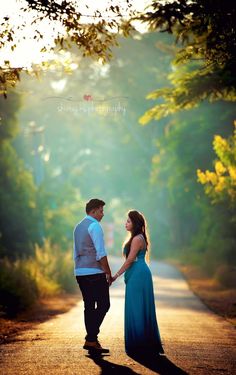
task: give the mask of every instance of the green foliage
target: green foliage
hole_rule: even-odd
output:
[[[72,251],[63,251],[57,246],[51,246],[50,241],[45,241],[45,245],[41,248],[36,244],[35,255],[23,260],[18,260],[13,262],[6,258],[0,260],[0,302],[1,300],[0,310],[11,317],[15,316],[19,313],[31,307],[39,297],[45,297],[54,295],[64,291],[71,293],[77,291],[77,285],[73,273],[73,268]]]
[[[14,137],[17,131],[16,113],[19,108],[19,100],[17,94],[9,97],[4,107],[2,98],[0,99],[3,115],[3,123],[1,127],[2,134],[2,139],[0,145],[0,168],[1,172],[0,179],[0,230],[1,234],[0,243],[0,257],[7,256],[11,259],[16,259],[32,253],[34,242],[38,242],[38,233],[37,229],[38,215],[36,204],[36,190],[34,185],[32,176],[25,168],[23,162],[19,158],[9,139]]]
[[[11,68],[7,65],[6,67],[0,67],[0,98],[3,94],[3,98],[5,98],[6,100],[9,90],[10,89],[15,87],[18,81],[20,81],[20,73],[22,70],[22,68]]]
[[[234,134],[227,139],[225,139],[219,135],[215,135],[213,145],[215,151],[219,159],[214,162],[215,171],[213,172],[207,171],[203,172],[200,170],[197,171],[198,177],[200,183],[205,186],[205,191],[207,195],[211,198],[213,203],[221,202],[225,202],[228,207],[235,208],[236,204],[236,130],[234,130]],[[236,127],[236,121],[235,124]],[[236,222],[236,216],[235,219]]]
[[[40,248],[37,244],[35,251],[35,256],[30,258],[25,261],[25,266],[27,270],[36,283],[39,294],[42,297],[58,294],[58,293],[63,291],[70,292],[74,292],[76,287],[76,283],[73,276],[73,267],[72,250],[67,251],[63,251],[59,246],[55,245],[51,245],[50,240],[45,240],[44,246]]]
[[[72,44],[80,49],[83,56],[91,56],[105,61],[111,57],[111,47],[117,45],[116,36],[117,32],[121,35],[128,36],[134,29],[130,23],[125,21],[121,23],[122,16],[121,11],[125,14],[126,18],[128,17],[130,5],[128,1],[118,5],[109,5],[102,11],[94,9],[91,13],[91,9],[87,4],[88,14],[82,14],[77,4],[73,1],[63,1],[59,3],[56,1],[45,2],[44,0],[30,0],[23,5],[19,12],[19,18],[22,22],[15,25],[10,14],[3,17],[0,29],[1,42],[0,43],[0,49],[7,45],[14,51],[19,41],[18,33],[28,27],[28,19],[31,18],[32,34],[30,37],[37,41],[44,40],[45,42],[41,52],[52,49],[70,49]],[[48,45],[47,34],[41,31],[40,22],[46,19],[49,21],[49,25],[52,25],[52,32],[54,36],[54,45]],[[18,73],[17,69],[13,70],[9,69],[7,74]],[[28,18],[24,17],[24,13],[27,13]],[[56,26],[57,32],[54,31]]]
[[[128,24],[120,25],[121,11],[126,12],[126,17],[128,14],[127,12],[130,6],[128,2],[122,5],[108,6],[104,11],[94,10],[93,14],[87,15],[82,13],[73,1],[64,1],[60,4],[56,1],[52,1],[45,3],[46,1],[30,0],[24,9],[24,11],[30,14],[33,18],[33,24],[37,24],[38,21],[46,18],[51,21],[59,23],[62,31],[60,31],[55,39],[55,44],[62,49],[66,49],[70,48],[72,44],[76,45],[82,52],[83,56],[92,56],[98,59],[105,61],[111,57],[111,47],[117,45],[116,38],[116,34],[112,30],[118,31],[124,35],[128,35],[133,28],[128,22]],[[35,35],[36,39],[42,39],[46,36],[38,31],[36,26],[35,31]],[[25,28],[25,24],[21,24],[21,28]],[[106,15],[106,12],[109,12],[109,19]],[[88,19],[86,23],[83,16]],[[87,4],[88,12],[89,14],[89,7]]]
[[[179,68],[168,76],[173,87],[159,89],[147,95],[147,99],[162,99],[162,103],[156,105],[145,113],[140,119],[140,123],[143,125],[147,124],[152,119],[158,120],[164,117],[166,117],[182,110],[189,110],[198,106],[201,101],[208,100],[211,102],[223,100],[228,101],[236,101],[236,80],[234,83],[232,78],[232,87],[224,87],[222,83],[226,81],[223,76],[229,73],[222,71],[212,72],[209,68],[192,71],[189,69],[184,69]]]
[[[38,292],[37,287],[35,281],[31,276],[26,270],[22,261],[11,262],[6,258],[0,260],[0,302],[1,300],[0,310],[6,313],[8,316],[13,317],[19,313],[27,309],[33,305],[36,301],[38,296]]]
[[[203,57],[208,64],[212,63],[223,66],[235,58],[235,20],[236,10],[232,5],[231,1],[195,0],[190,2],[187,0],[176,1],[162,3],[159,1],[153,1],[151,8],[147,13],[140,16],[141,21],[148,23],[152,30],[159,30],[173,33],[177,36],[177,40],[181,42],[186,48],[180,51],[181,56],[176,55],[180,61],[190,60],[197,55],[199,58]]]
[[[158,224],[159,234],[156,230],[155,241],[159,246],[162,253],[167,254],[171,248],[173,255],[177,254],[187,261],[200,265],[213,274],[218,265],[224,262],[229,264],[236,262],[234,251],[235,246],[234,221],[233,210],[226,206],[212,207],[208,199],[199,185],[196,178],[196,171],[201,165],[210,168],[214,154],[210,147],[215,131],[227,136],[231,133],[231,129],[225,129],[225,120],[230,121],[234,114],[233,105],[221,103],[213,106],[210,113],[206,105],[191,111],[191,114],[179,115],[170,121],[163,136],[157,139],[157,151],[153,158],[153,163],[151,176],[152,190],[151,194],[158,204],[157,212],[163,213],[162,217],[158,217]]]
[[[192,251],[197,252],[201,254],[201,260],[200,264],[207,273],[211,276],[213,276],[219,266],[223,264],[227,264],[232,266],[236,264],[235,251],[236,242],[235,237],[235,225],[232,219],[233,217],[233,212],[226,209],[224,205],[209,206],[209,202],[206,202],[205,206],[202,207],[202,220],[199,225],[199,229],[192,241]]]
[[[17,114],[21,104],[20,95],[15,94],[17,93],[10,92],[8,98],[8,100],[5,100],[3,96],[0,95],[0,146],[1,148],[3,143],[7,140],[13,139],[17,134],[19,132]]]
[[[218,280],[220,284],[226,287],[227,288],[235,288],[236,282],[236,268],[229,265],[222,265],[218,267],[216,272],[215,275],[216,280]]]
[[[42,0],[31,0],[25,2],[18,11],[18,21],[17,24],[10,14],[2,16],[0,26],[0,49],[7,47],[7,49],[14,51],[19,43],[22,42],[22,34],[28,38],[42,44],[41,52],[69,50],[73,47],[79,51],[83,57],[89,57],[104,63],[110,60],[112,55],[111,51],[112,47],[117,46],[117,34],[127,36],[135,29],[129,22],[120,23],[123,18],[122,13],[125,14],[126,19],[130,13],[129,9],[131,5],[128,1],[118,5],[108,5],[104,10],[92,9],[86,4],[87,14],[82,14],[79,5],[72,1],[64,1],[60,2],[52,0],[48,1]],[[9,61],[5,61],[0,68],[0,96],[2,93],[6,99],[9,87],[14,87],[19,82],[22,70],[37,76],[37,70],[47,66],[49,62],[45,62],[38,66],[32,60],[30,69],[26,67],[10,66]],[[42,31],[42,22],[48,19],[48,27],[47,32]],[[29,22],[31,26],[30,33],[28,30]],[[49,42],[48,34],[50,34],[51,42]]]
[[[0,194],[1,198],[0,209],[1,247],[1,256],[8,256],[13,259],[32,253],[33,249],[33,245],[37,240],[37,224],[38,220],[36,207],[35,194],[35,189],[31,174],[25,171],[23,163],[18,158],[17,154],[10,144],[7,143],[1,148],[0,163],[1,174],[0,179]]]
[[[200,164],[211,167],[210,162],[213,155],[209,150],[209,126],[213,126],[212,133],[218,127],[219,119],[203,118],[198,114],[197,122],[188,117],[187,121],[180,125],[182,114],[179,121],[174,118],[166,130],[166,137],[169,143],[160,138],[157,143],[158,153],[153,158],[153,167],[151,179],[158,196],[164,198],[169,203],[164,206],[162,201],[160,207],[169,213],[168,220],[161,222],[162,229],[171,227],[169,239],[169,248],[177,247],[185,258],[199,264],[212,274],[221,263],[235,264],[235,215],[233,211],[235,195],[235,142],[232,137],[227,140],[220,136],[216,136],[214,142],[214,148],[219,159],[215,163],[215,172],[200,172]],[[150,26],[151,30],[166,31],[174,35],[179,48],[173,61],[172,72],[169,76],[171,86],[157,89],[150,94],[146,98],[157,100],[157,104],[146,112],[140,119],[140,123],[144,125],[153,119],[158,120],[186,109],[191,110],[191,117],[196,114],[194,108],[204,101],[236,101],[236,66],[235,21],[236,11],[230,1],[184,1],[162,2],[154,1],[146,14],[142,14],[137,17]],[[212,208],[209,201],[202,196],[192,172],[199,168],[198,176],[201,182],[205,184],[207,194],[219,206]],[[232,120],[231,114],[228,119],[222,123],[221,129]],[[167,238],[163,236],[161,240],[166,244]],[[175,133],[172,128],[173,125],[178,127]],[[191,133],[186,130],[192,125]],[[216,109],[211,104],[211,110]]]
[[[178,45],[182,45],[176,54],[173,64],[175,65],[173,73],[169,76],[172,87],[159,89],[150,94],[147,98],[156,99],[161,98],[162,102],[158,104],[145,113],[140,122],[144,125],[152,119],[159,119],[184,109],[189,109],[193,108],[206,99],[211,102],[221,100],[236,101],[236,50],[235,37],[236,33],[235,26],[236,11],[229,0],[225,2],[208,0],[192,1],[183,0],[163,3],[156,1],[152,2],[151,9],[145,14],[139,15],[139,19],[148,24],[152,30],[166,31],[173,34],[176,38]]]
[[[44,228],[44,236],[49,240],[52,245],[58,245],[60,249],[67,250],[70,246],[72,249],[72,235],[75,224],[78,220],[78,213],[84,214],[84,202],[79,191],[67,183],[55,184],[54,179],[48,177],[41,186],[38,193],[40,207],[43,214]]]

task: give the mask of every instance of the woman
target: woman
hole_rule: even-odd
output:
[[[145,220],[143,215],[137,211],[133,210],[128,212],[128,217],[125,225],[126,229],[131,234],[129,239],[125,244],[123,252],[126,259],[124,263],[119,270],[113,277],[113,281],[125,272],[124,280],[126,285],[125,298],[125,349],[128,354],[149,354],[153,353],[162,354],[164,353],[162,346],[156,318],[152,276],[149,268],[145,261],[145,256],[148,250],[148,243]]]

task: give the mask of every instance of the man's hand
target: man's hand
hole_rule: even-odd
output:
[[[113,280],[111,274],[106,274],[107,281],[110,287],[111,283],[112,285]]]
[[[107,281],[109,283],[109,287],[111,285],[112,281],[111,272],[107,258],[107,256],[105,256],[101,258],[100,261],[99,261],[106,275]]]

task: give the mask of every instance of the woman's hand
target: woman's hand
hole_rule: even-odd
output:
[[[119,276],[117,272],[116,274],[112,276],[112,282],[114,282]]]

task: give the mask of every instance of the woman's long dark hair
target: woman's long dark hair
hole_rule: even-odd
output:
[[[139,234],[142,234],[145,240],[146,244],[146,248],[148,249],[149,243],[147,231],[147,226],[146,221],[143,215],[139,212],[135,210],[130,210],[128,213],[128,217],[129,217],[132,223],[133,227],[131,233],[131,235],[127,242],[126,242],[124,246],[125,248],[125,256],[127,257],[130,251],[131,243],[134,237]]]

